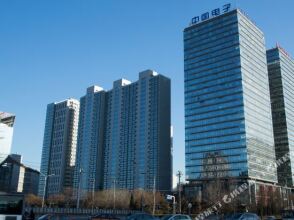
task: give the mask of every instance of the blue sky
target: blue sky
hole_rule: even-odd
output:
[[[16,119],[12,152],[22,154],[24,163],[35,168],[39,168],[46,110],[46,105],[51,102],[58,101],[71,97],[78,98],[84,95],[87,87],[94,84],[98,85],[106,89],[111,89],[113,81],[123,77],[132,81],[136,81],[141,70],[152,69],[171,78],[172,82],[172,123],[174,127],[174,172],[180,169],[184,172],[184,143],[183,46],[182,31],[189,23],[192,17],[221,6],[229,2],[236,4],[236,0],[231,1],[215,0],[110,0],[18,0],[0,0],[0,111],[6,111],[16,114]],[[267,47],[271,49],[278,41],[290,54],[294,55],[294,0],[238,0],[237,6],[243,9],[265,33]]]

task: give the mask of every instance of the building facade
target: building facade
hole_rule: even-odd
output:
[[[121,79],[114,82],[112,90],[106,91],[96,86],[89,88],[86,96],[81,98],[81,104],[78,141],[77,165],[75,175],[75,189],[80,185],[81,190],[92,191],[92,186],[96,189],[111,189],[115,187],[119,189],[144,189],[169,190],[171,189],[172,176],[171,157],[171,139],[170,128],[171,124],[170,113],[170,79],[150,70],[139,73],[139,80],[133,83],[125,79]]]
[[[286,163],[281,164],[277,169],[278,173],[278,181],[283,186],[287,185],[293,187],[294,167],[293,155],[294,147],[294,95],[293,91],[294,81],[294,60],[289,56],[285,50],[278,46],[278,47],[271,49],[267,51],[267,58],[270,87],[270,91],[272,107],[273,124],[275,144],[276,159],[278,160],[287,154],[291,155]]]
[[[105,125],[104,127],[105,119],[106,97],[106,92],[101,88],[97,86],[93,86],[88,88],[85,96],[81,97],[80,102],[79,127],[76,163],[74,181],[74,188],[76,189],[80,187],[83,191],[88,192],[94,190],[101,190],[103,187],[103,179],[104,143]]]
[[[68,99],[64,101],[50,104],[47,107],[46,121],[44,135],[40,173],[39,190],[39,196],[43,196],[44,193],[48,196],[61,193],[67,188],[72,188],[73,184],[74,166],[75,166],[78,125],[79,111],[79,102],[74,99]],[[45,182],[47,179],[46,185],[45,189]]]
[[[113,89],[108,92],[107,109],[107,115],[105,149],[104,184],[105,189],[113,188],[115,183],[117,188],[126,189],[142,189],[149,190],[155,188],[158,190],[171,190],[172,171],[171,164],[171,136],[170,129],[171,125],[170,112],[170,80],[167,78],[151,70],[147,70],[139,74],[139,81],[132,83],[123,79],[114,82]]]
[[[185,133],[186,177],[187,181],[203,181],[217,178],[232,179],[251,179],[273,183],[277,182],[276,168],[271,165],[275,163],[275,156],[271,108],[266,57],[265,40],[262,32],[239,8],[200,22],[195,22],[184,30],[185,107]]]
[[[33,194],[37,195],[38,191],[39,177],[39,173],[38,171],[26,166],[25,165],[21,163],[21,156],[19,155],[9,155],[5,160],[0,163],[0,192],[10,193],[14,193]]]
[[[1,145],[0,152],[0,163],[11,153],[11,149],[13,134],[13,127],[15,119],[15,116],[9,113],[4,112],[0,112],[0,147]]]

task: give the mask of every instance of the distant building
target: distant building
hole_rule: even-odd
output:
[[[80,185],[83,191],[91,191],[93,187],[96,189],[110,189],[114,187],[121,189],[153,189],[155,184],[156,190],[171,190],[172,176],[171,148],[170,83],[170,79],[151,70],[147,70],[139,74],[139,80],[133,83],[127,80],[123,79],[118,80],[113,83],[113,88],[109,91],[104,91],[102,88],[95,86],[88,88],[86,95],[81,98],[81,101],[76,170],[75,175],[75,189]]]
[[[294,60],[287,54],[285,50],[278,46],[278,47],[271,49],[267,51],[267,57],[269,77],[270,87],[270,91],[272,107],[273,125],[274,130],[275,146],[276,156],[277,160],[281,158],[287,153],[291,154],[290,160],[283,164],[278,167],[278,179],[279,183],[283,186],[287,185],[293,187],[294,169],[294,160],[293,156],[294,146],[294,94],[293,90],[294,86]]]
[[[13,133],[13,128],[15,117],[15,116],[9,113],[4,112],[0,112],[0,163],[11,153],[11,149]]]
[[[267,68],[265,42],[263,33],[240,9],[236,9],[191,25],[184,30],[184,57],[185,79],[185,120],[186,180],[193,182],[198,182],[218,179],[232,179],[248,181],[253,184],[257,182],[273,184],[277,182],[277,174],[275,166],[275,154],[269,85]]]
[[[77,138],[79,111],[79,102],[74,99],[66,99],[68,100],[49,104],[47,107],[46,121],[45,128],[40,172],[39,191],[39,196],[44,196],[44,186],[46,177],[48,176],[47,181],[46,196],[62,193],[67,188],[73,188],[73,178],[75,162]]]
[[[19,155],[9,155],[5,160],[0,163],[0,192],[12,193],[16,193],[33,194],[37,195],[38,191],[39,177],[39,171],[33,169],[28,167],[21,163],[21,156]]]

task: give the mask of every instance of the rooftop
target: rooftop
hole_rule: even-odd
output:
[[[4,112],[0,112],[0,123],[3,123],[11,127],[13,127],[13,126],[15,119],[15,115],[14,115],[10,113]]]

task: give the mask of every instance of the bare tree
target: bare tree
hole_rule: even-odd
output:
[[[40,207],[42,204],[42,198],[39,197],[33,194],[29,194],[25,196],[25,201],[26,205],[31,206],[36,206]]]
[[[47,199],[49,200],[47,200],[50,205],[51,206],[60,207],[64,207],[65,203],[65,196],[62,194],[55,194],[57,195],[52,195]]]

